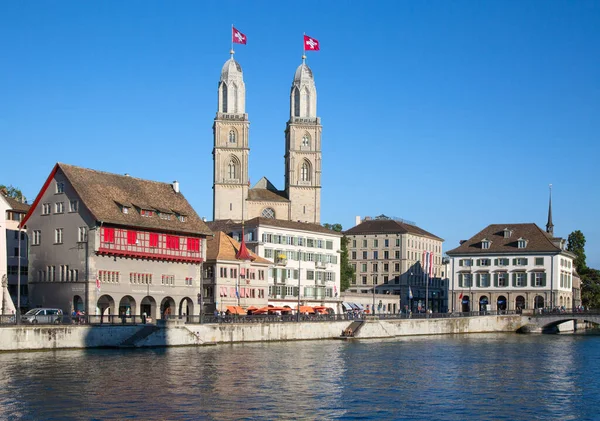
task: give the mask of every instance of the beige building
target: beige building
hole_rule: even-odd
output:
[[[316,107],[317,103],[315,81],[311,70],[304,61],[297,69],[294,76],[290,93],[290,117],[285,128],[285,149],[284,153],[285,175],[285,188],[279,191],[268,179],[263,178],[251,188],[248,172],[250,147],[249,142],[249,120],[245,108],[246,93],[242,69],[239,63],[234,60],[233,54],[223,67],[218,88],[218,108],[213,127],[214,142],[213,157],[214,168],[213,191],[213,220],[227,220],[240,221],[259,217],[316,223],[320,222],[321,164],[321,126]]]
[[[351,282],[348,292],[355,292],[373,295],[373,288],[377,294],[396,294],[401,309],[412,306],[412,311],[424,310],[427,301],[428,308],[435,312],[446,312],[448,285],[442,259],[442,239],[411,223],[382,215],[373,218],[367,216],[362,220],[357,216],[357,225],[344,233],[348,240],[349,261],[355,271],[355,277]],[[431,262],[431,271],[427,268]]]
[[[226,312],[228,308],[238,306],[246,309],[252,306],[259,308],[268,306],[268,278],[270,268],[274,263],[251,252],[247,253],[250,259],[246,260],[240,257],[240,243],[221,231],[216,231],[213,237],[209,237],[207,241],[207,258],[204,264],[204,274],[203,281],[205,313],[211,314],[216,310]]]

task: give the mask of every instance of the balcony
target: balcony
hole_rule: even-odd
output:
[[[316,262],[315,265],[315,267],[321,269],[325,269],[327,266],[328,265],[324,262]]]
[[[275,259],[275,264],[278,266],[286,266],[287,264],[287,258],[285,255],[281,254],[279,255],[277,255]]]

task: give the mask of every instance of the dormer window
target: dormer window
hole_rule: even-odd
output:
[[[489,249],[491,244],[491,241],[487,239],[483,239],[481,242],[482,249]]]
[[[518,247],[519,249],[523,249],[527,247],[527,245],[528,241],[526,239],[520,238],[518,240]]]
[[[151,217],[155,214],[154,213],[152,210],[142,209],[140,211],[141,216],[146,217]]]
[[[171,215],[170,213],[160,212],[159,213],[159,217],[162,219],[167,220],[171,220]]]
[[[129,207],[125,206],[122,206],[122,213],[124,214],[128,214],[129,212]]]
[[[507,228],[505,228],[503,232],[504,232],[504,238],[510,238],[512,233],[512,230],[511,230]]]

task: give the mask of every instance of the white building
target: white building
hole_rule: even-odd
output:
[[[18,305],[17,292],[19,284],[21,289],[20,302],[21,307],[28,307],[28,249],[27,234],[24,229],[19,233],[19,223],[30,208],[28,204],[23,203],[0,192],[0,281],[5,275],[7,278],[9,292],[16,307]]]
[[[574,255],[565,249],[565,239],[553,237],[553,228],[550,217],[546,233],[534,223],[508,224],[491,224],[455,249],[448,251],[447,255],[451,258],[451,310],[456,311],[478,311],[487,309],[504,311],[562,306],[570,309],[572,301],[572,282],[574,270]]]
[[[245,240],[248,248],[259,256],[274,262],[268,273],[269,289],[269,304],[276,306],[289,306],[295,309],[298,303],[298,287],[300,287],[300,304],[310,306],[324,306],[332,309],[337,313],[342,311],[339,297],[340,287],[340,251],[342,234],[316,224],[257,217],[244,223]],[[237,240],[241,241],[242,224],[229,221],[215,221],[207,224],[214,231],[223,231]]]

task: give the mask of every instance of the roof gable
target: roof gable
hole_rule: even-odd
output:
[[[216,260],[224,260],[240,262],[242,261],[236,258],[236,256],[239,251],[241,246],[239,242],[230,237],[222,231],[218,231],[214,233],[214,237],[208,237],[207,242],[207,261]],[[254,253],[248,250],[248,252],[252,258],[252,263],[259,263],[268,265],[272,265],[274,262],[261,257]]]

